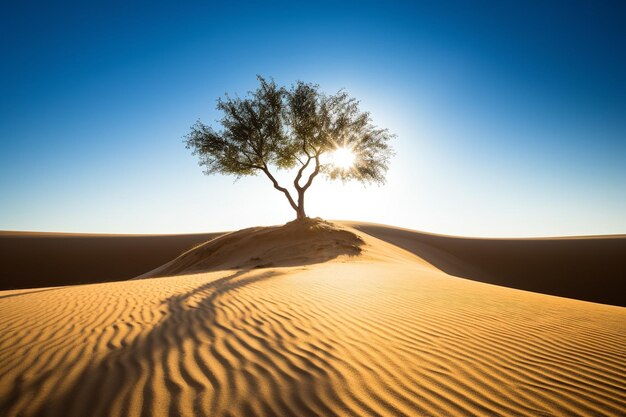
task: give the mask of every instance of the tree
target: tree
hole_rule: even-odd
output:
[[[226,174],[240,177],[264,173],[277,190],[283,193],[299,219],[306,218],[304,196],[315,178],[321,173],[331,179],[356,180],[366,183],[384,184],[392,149],[387,142],[395,136],[385,130],[372,125],[370,114],[359,110],[359,102],[342,90],[333,95],[326,95],[319,90],[319,86],[298,81],[288,88],[277,86],[274,81],[258,76],[260,86],[244,98],[226,96],[217,100],[217,108],[224,115],[218,122],[222,127],[218,131],[198,120],[185,137],[186,147],[193,150],[206,174]],[[297,195],[293,196],[287,188],[281,186],[269,168],[297,169],[293,183]],[[342,166],[323,158],[338,150],[354,156],[354,163],[349,166]]]

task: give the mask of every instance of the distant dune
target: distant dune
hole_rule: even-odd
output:
[[[124,235],[14,232],[0,231],[0,290],[5,289],[31,288],[123,280],[139,275],[168,261],[194,246],[221,234],[217,233],[170,235]]]
[[[621,306],[626,306],[626,235],[553,238],[505,239],[469,238],[431,234],[383,225],[358,222],[343,223],[416,254],[441,270],[451,275],[514,288],[571,298]]]
[[[626,235],[571,238],[501,239],[482,239],[437,235],[389,226],[359,222],[340,222],[411,252],[450,275],[524,290],[626,307]],[[180,235],[100,235],[20,232],[0,232],[0,289],[32,288],[130,279],[163,265],[196,246],[223,234],[215,233]],[[229,267],[250,262],[260,265],[264,262],[240,259]],[[221,255],[218,262],[225,262]]]
[[[0,416],[42,416],[562,416],[624,416],[626,412],[626,309],[535,293],[456,278],[440,270],[450,258],[438,259],[430,252],[428,261],[414,254],[430,248],[409,251],[349,227],[315,222],[278,228],[254,228],[228,234],[188,250],[145,276],[177,275],[97,284],[0,292]],[[410,249],[411,236],[402,244]]]

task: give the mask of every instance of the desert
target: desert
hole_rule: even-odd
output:
[[[361,231],[373,225],[314,220],[271,228],[253,228],[222,235],[185,251],[181,255],[133,280],[0,292],[0,384],[3,415],[110,416],[175,415],[187,416],[322,415],[438,416],[443,415],[621,415],[626,401],[626,340],[623,333],[626,312],[623,308],[493,285],[449,275],[420,256]],[[395,228],[376,225],[380,233],[407,238]],[[623,247],[626,237],[614,237]]]
[[[34,0],[4,2],[0,17],[0,417],[626,417],[626,1],[553,0],[549,1],[456,0],[368,1],[193,1],[55,2]]]

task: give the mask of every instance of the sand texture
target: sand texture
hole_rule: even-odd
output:
[[[581,300],[626,307],[626,235],[559,238],[503,239],[468,238],[433,234],[377,224],[358,222],[339,222],[409,251],[450,275],[508,287]],[[31,288],[125,280],[153,271],[196,246],[225,233],[214,233],[178,235],[107,235],[0,231],[0,290]],[[263,267],[263,263],[245,257],[246,253],[227,251],[241,244],[231,240],[219,243],[223,248],[204,259],[198,259],[198,267],[252,266]],[[274,228],[252,228],[236,233],[245,239],[263,237]],[[292,256],[292,263],[310,262],[307,255],[299,260]],[[267,263],[276,262],[286,264],[278,259],[267,259]],[[188,260],[199,255],[195,252]]]
[[[194,246],[222,233],[167,235],[124,235],[16,232],[0,231],[0,290],[44,287],[124,280],[131,278],[163,264]]]
[[[626,307],[626,235],[616,235],[544,238],[498,238],[471,238],[433,234],[372,223],[343,222],[343,223],[416,254],[450,275],[498,285],[558,296]]]
[[[300,232],[258,228],[228,234],[185,253],[147,276],[158,277],[108,283],[0,292],[0,416],[533,416],[626,416],[626,309],[529,292],[453,277],[413,253],[351,228],[321,224]]]

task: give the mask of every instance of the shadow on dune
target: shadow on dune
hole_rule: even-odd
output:
[[[106,344],[111,350],[104,356],[97,359],[89,358],[89,363],[74,380],[69,388],[50,396],[54,401],[44,405],[33,415],[68,416],[80,416],[139,415],[144,416],[161,415],[164,410],[161,404],[171,398],[167,415],[173,416],[180,415],[180,394],[183,389],[194,391],[194,415],[205,415],[206,401],[220,397],[220,391],[228,388],[241,371],[218,351],[215,346],[216,338],[225,337],[230,331],[224,316],[225,307],[220,306],[221,297],[250,285],[282,275],[275,271],[261,272],[248,276],[252,271],[242,270],[222,278],[209,282],[187,292],[167,298],[163,303],[164,315],[150,330],[145,330],[126,345],[124,338],[115,343],[112,335]],[[13,403],[30,390],[39,390],[45,379],[44,374],[36,379],[16,385],[0,409],[11,409]],[[69,374],[77,362],[68,361],[65,365]],[[132,333],[135,323],[126,322],[128,333]],[[218,379],[214,368],[219,368],[223,378]],[[116,332],[124,332],[118,327],[125,325],[118,320]],[[209,387],[212,391],[208,397],[202,395]],[[89,357],[92,352],[82,352]]]
[[[308,219],[293,221],[282,226],[249,228],[225,234],[197,246],[164,265],[137,277],[138,278],[150,278],[202,272],[238,269],[253,269],[273,267],[300,266],[325,262],[344,255],[356,256],[361,253],[364,242],[361,238],[351,231],[324,220]]]
[[[350,226],[415,254],[450,275],[513,288],[576,299],[626,307],[626,236],[608,236],[569,238],[508,239],[466,238],[431,234],[374,224],[346,222]]]
[[[0,296],[0,299],[3,299],[17,297],[26,295],[57,290],[60,288],[48,288],[46,289],[30,291],[25,291],[13,294],[4,295]]]
[[[159,266],[198,244],[220,235],[222,233],[189,234],[181,235],[105,235],[21,232],[0,232],[0,290],[32,288],[69,285],[126,280]]]

